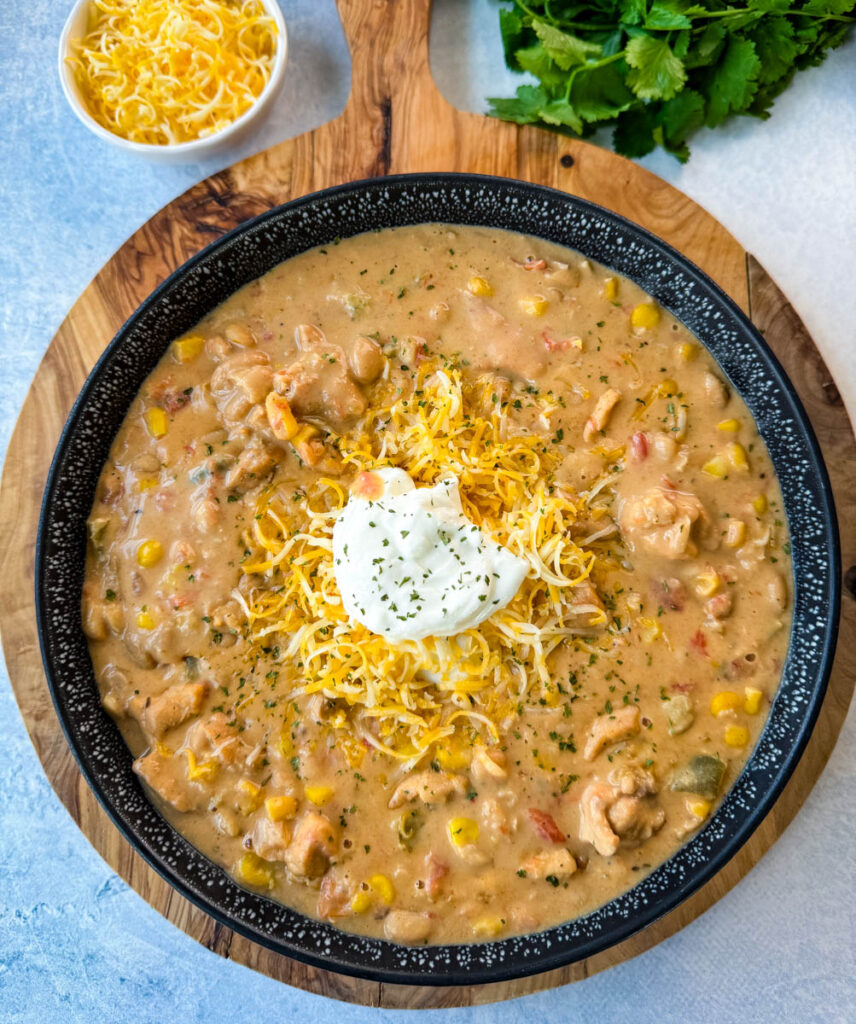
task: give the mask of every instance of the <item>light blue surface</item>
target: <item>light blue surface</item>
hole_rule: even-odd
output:
[[[293,53],[285,88],[269,121],[245,146],[205,165],[174,169],[141,163],[99,143],[74,120],[61,95],[54,71],[55,45],[68,4],[58,0],[0,1],[0,190],[3,218],[0,234],[0,453],[4,451],[26,388],[54,331],[83,287],[124,238],[164,203],[215,168],[327,120],[343,107],[350,77],[347,54],[332,0],[283,0]],[[293,1018],[306,1023],[415,1019],[402,1013],[351,1008],[287,988],[209,953],[157,915],[102,863],[62,808],[43,775],[14,703],[5,673],[0,677],[0,1022],[48,1022],[253,1022]],[[856,1020],[854,899],[856,776],[856,721],[852,712],[829,765],[793,825],[753,872],[706,915],[678,935],[630,963],[573,986],[495,1007],[423,1014],[425,1022],[618,1022],[843,1022]],[[687,169],[656,155],[645,162],[711,209],[772,271],[792,296],[837,374],[852,415],[856,406],[856,376],[852,372],[856,294],[852,281],[856,251],[856,47],[853,40],[821,69],[800,76],[766,125],[746,121],[701,138]],[[481,109],[484,94],[505,92],[516,82],[502,71],[492,0],[443,0],[436,4],[431,65],[443,90],[458,106]]]

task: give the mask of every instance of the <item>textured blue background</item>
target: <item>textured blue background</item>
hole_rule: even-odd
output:
[[[4,451],[29,381],[56,327],[82,288],[125,237],[164,203],[213,169],[334,117],[345,104],[350,66],[332,0],[282,0],[290,32],[292,56],[283,93],[265,126],[242,146],[207,164],[172,169],[141,163],[98,142],[72,118],[54,73],[56,41],[69,5],[68,0],[0,0],[0,197],[0,454]],[[49,787],[26,735],[4,672],[0,675],[0,1022],[240,1022],[299,1016],[302,1022],[404,1020],[406,1014],[348,1007],[290,989],[208,953],[161,918],[107,868],[79,833]],[[428,1022],[614,1022],[843,1022],[856,1020],[853,815],[856,804],[856,718],[852,711],[832,758],[806,805],[782,839],[736,889],[693,925],[638,959],[579,984],[495,1007],[426,1013],[418,1019]],[[748,120],[699,138],[687,168],[656,154],[643,162],[708,207],[770,269],[806,319],[840,383],[852,417],[856,408],[856,376],[852,371],[856,294],[852,284],[856,240],[856,39],[819,68],[799,77],[765,125]],[[502,69],[493,0],[437,0],[432,35],[432,68],[445,95],[460,107],[483,110],[483,95],[506,92],[517,82]]]

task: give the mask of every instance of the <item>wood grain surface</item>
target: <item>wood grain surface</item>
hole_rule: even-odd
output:
[[[0,596],[0,632],[13,689],[36,751],[58,796],[97,851],[122,878],[165,917],[212,951],[284,982],[334,998],[383,1007],[447,1007],[488,1003],[574,981],[637,955],[698,917],[746,874],[791,822],[830,755],[851,699],[856,671],[856,601],[845,593],[842,634],[829,691],[811,742],[786,790],[754,836],[716,877],[675,911],[627,941],[591,959],[560,970],[509,983],[467,988],[421,988],[378,984],[321,971],[269,951],[229,931],[177,895],[120,837],[81,777],[54,715],[40,660],[33,599],[35,537],[39,506],[52,452],[75,397],[92,365],[124,320],[170,272],[220,234],[275,205],[335,183],[383,174],[433,170],[487,173],[524,179],[560,188],[615,210],[659,235],[700,265],[752,316],[794,381],[820,438],[832,479],[840,520],[845,570],[856,563],[856,450],[846,411],[821,357],[792,308],[764,270],[715,219],[667,183],[610,152],[534,128],[522,128],[454,110],[439,94],[430,76],[428,58],[429,0],[338,0],[353,63],[352,93],[342,116],[314,131],[284,142],[200,182],[154,216],[124,244],[81,295],[54,338],[32,384],[9,446],[0,491],[0,562],[5,568]]]

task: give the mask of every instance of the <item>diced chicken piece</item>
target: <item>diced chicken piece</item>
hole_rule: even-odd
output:
[[[496,836],[497,833],[501,835],[508,835],[510,831],[508,816],[505,809],[498,799],[486,799],[482,802],[481,813],[482,819],[487,829]]]
[[[273,374],[267,354],[253,349],[238,352],[223,361],[211,376],[211,392],[223,421],[229,427],[236,427],[241,423],[253,407],[263,401],[270,390]]]
[[[386,363],[386,359],[379,345],[372,339],[360,335],[355,341],[349,359],[351,373],[357,382],[365,384],[372,383],[382,374]]]
[[[613,856],[622,840],[641,841],[651,837],[665,822],[665,812],[649,797],[657,790],[652,774],[642,769],[625,769],[615,775],[616,786],[596,780],[587,786],[580,799],[581,820],[580,827],[580,839],[591,843],[602,856]]]
[[[387,939],[394,942],[406,945],[412,945],[426,942],[432,930],[432,922],[429,914],[403,910],[391,910],[384,920],[384,932]]]
[[[733,608],[733,600],[731,592],[723,592],[712,597],[705,603],[704,608],[706,613],[714,620],[723,620],[731,615]]]
[[[621,795],[608,810],[607,815],[610,825],[622,840],[644,841],[652,836],[665,823],[665,810],[635,796],[627,796]]]
[[[187,812],[195,807],[195,800],[188,784],[181,773],[180,763],[171,756],[163,754],[157,749],[151,749],[133,762],[133,769],[156,794],[179,812]]]
[[[263,860],[285,862],[291,836],[288,824],[284,821],[273,822],[267,817],[257,819],[249,836],[251,849]]]
[[[345,881],[336,877],[333,871],[329,871],[324,877],[321,883],[316,908],[318,916],[323,919],[341,918],[348,915],[350,911],[350,904],[351,889]]]
[[[425,884],[425,890],[430,899],[436,899],[440,893],[442,886],[443,879],[448,875],[449,869],[447,864],[434,855],[434,853],[430,852],[426,855],[425,862],[425,869],[426,873]]]
[[[419,798],[424,804],[436,804],[445,802],[453,794],[464,795],[467,785],[465,777],[454,773],[436,772],[428,770],[408,777],[397,786],[388,805],[390,809],[395,809]]]
[[[621,398],[621,393],[613,388],[609,388],[599,397],[592,412],[585,425],[583,432],[583,437],[586,442],[593,440],[595,436],[605,428],[613,410]]]
[[[135,697],[129,703],[129,710],[138,720],[147,734],[154,737],[160,737],[168,730],[181,724],[199,713],[202,702],[208,690],[208,684],[204,682],[196,682],[171,686],[159,696],[145,698]]]
[[[692,537],[693,526],[698,520],[706,521],[707,517],[703,506],[699,499],[693,495],[675,490],[656,487],[646,493],[625,499],[621,504],[619,514],[619,523],[624,540],[633,552],[637,549],[656,556],[677,559],[685,558],[695,554],[697,549]]]
[[[90,596],[84,591],[83,606],[83,626],[85,634],[92,640],[101,640],[106,638],[109,633],[117,634],[121,632],[124,625],[124,613],[121,603],[117,601],[109,602]]]
[[[209,717],[193,723],[187,731],[186,740],[187,747],[192,750],[200,761],[214,758],[228,765],[244,763],[251,749],[240,737],[237,732],[237,724],[229,722],[223,713],[217,712]]]
[[[309,417],[319,419],[340,431],[366,410],[366,399],[350,375],[345,355],[340,346],[327,343],[322,332],[312,325],[300,325],[297,330],[301,352],[290,365],[273,375],[273,386],[278,394],[285,396],[294,415],[299,418]]]
[[[609,715],[604,715],[594,721],[587,739],[583,754],[585,761],[593,761],[604,748],[627,738],[639,732],[639,721],[640,715],[639,708],[635,705],[627,705],[620,708]]]
[[[275,466],[277,459],[276,454],[272,448],[262,441],[254,440],[243,449],[234,465],[230,468],[225,479],[226,486],[231,488],[260,483]]]
[[[339,839],[336,829],[325,815],[314,811],[305,813],[296,824],[292,841],[284,858],[285,865],[292,874],[301,878],[318,878],[325,874],[329,867],[331,859],[338,851]]]
[[[657,785],[653,774],[650,770],[636,766],[624,766],[613,771],[610,775],[608,781],[617,788],[622,795],[639,797],[657,793]]]
[[[579,834],[582,841],[591,843],[602,856],[612,856],[617,851],[620,841],[619,837],[612,829],[607,817],[607,811],[616,798],[615,789],[604,782],[595,782],[587,786],[580,798],[581,821]]]
[[[527,877],[538,880],[551,876],[560,880],[569,877],[574,874],[577,869],[577,864],[574,858],[566,848],[542,850],[526,858],[520,865],[521,870],[525,871]]]
[[[500,750],[490,750],[480,743],[474,747],[470,768],[470,772],[475,782],[484,783],[490,781],[500,781],[507,778],[507,771],[504,765],[505,758]]]
[[[546,361],[548,353],[544,346],[526,338],[521,328],[511,323],[483,299],[463,290],[461,296],[474,336],[484,339],[482,349],[472,362],[473,368],[478,371],[502,371],[514,377],[529,379],[536,376]]]

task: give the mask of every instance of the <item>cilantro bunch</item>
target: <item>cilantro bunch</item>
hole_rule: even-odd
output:
[[[492,116],[522,124],[543,123],[565,133],[586,137],[602,126],[613,126],[613,148],[628,157],[641,157],[660,145],[683,162],[689,158],[688,138],[702,126],[715,127],[737,113],[766,119],[775,97],[788,86],[796,72],[821,63],[827,51],[841,44],[856,17],[856,0],[699,0],[529,0],[513,0],[513,8],[499,11],[506,63],[512,70],[532,73],[540,84],[519,86],[514,98],[490,98]]]

